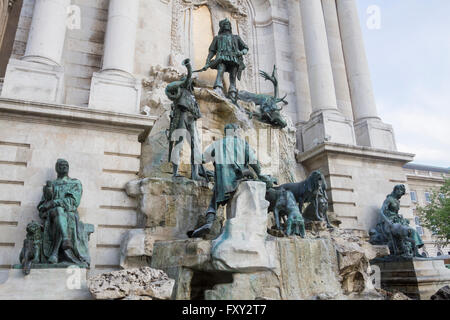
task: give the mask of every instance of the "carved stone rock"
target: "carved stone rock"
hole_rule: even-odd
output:
[[[203,182],[195,181],[185,178],[147,178],[139,180],[135,180],[128,183],[126,189],[128,195],[139,200],[139,211],[141,219],[141,227],[149,228],[159,229],[165,229],[166,239],[180,239],[187,238],[186,232],[194,228],[200,215],[203,215],[207,208],[212,194],[212,185]]]
[[[158,270],[147,267],[115,271],[101,274],[93,277],[88,280],[88,288],[94,298],[100,300],[122,299],[131,300],[139,300],[151,298],[153,299],[164,300],[170,299],[175,281],[167,276],[162,270]]]
[[[381,257],[389,254],[388,246],[373,246],[368,243],[356,235],[346,231],[340,230],[335,230],[331,235],[335,247],[338,255],[339,267],[339,273],[342,279],[342,285],[343,289],[346,294],[357,293],[361,293],[364,291],[374,289],[367,286],[369,275],[369,261],[377,257]]]
[[[246,272],[260,270],[269,270],[275,268],[275,258],[273,254],[275,250],[271,243],[265,241],[267,234],[267,219],[269,202],[265,200],[266,185],[262,182],[250,181],[245,181],[240,184],[230,203],[228,204],[227,213],[228,219],[225,224],[223,233],[213,242],[212,255],[213,263],[218,270],[233,270],[242,272]]]

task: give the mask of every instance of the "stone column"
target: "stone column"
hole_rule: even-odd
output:
[[[22,60],[42,63],[52,65],[60,65],[64,46],[66,31],[67,9],[70,4],[70,0],[36,0],[25,53]]]
[[[325,110],[337,110],[337,107],[333,77],[330,59],[322,7],[320,1],[308,0],[301,0],[300,4],[306,52],[311,94],[312,110],[315,113]]]
[[[288,0],[289,36],[292,57],[294,69],[294,78],[296,102],[296,110],[297,116],[295,125],[297,129],[297,147],[299,150],[303,150],[303,146],[301,132],[302,132],[301,128],[310,118],[312,112],[310,91],[306,58],[305,46],[303,34],[299,0]]]
[[[353,127],[351,121],[346,120],[337,107],[336,95],[327,39],[325,24],[321,1],[315,0],[300,0],[301,14],[305,43],[312,108],[312,113],[311,118],[308,123],[302,129],[304,151],[314,148],[317,145],[327,141],[338,143],[354,145],[355,141]]]
[[[295,73],[295,84],[297,108],[297,119],[299,123],[304,124],[309,120],[312,110],[307,66],[304,39],[302,29],[302,24],[299,0],[289,0],[288,2],[289,28],[292,56],[294,61]]]
[[[132,76],[134,67],[135,46],[139,5],[139,0],[130,0],[126,1],[118,0],[111,0],[109,8],[107,29],[105,37],[103,63],[103,70],[116,70],[125,72]]]
[[[61,59],[63,52],[66,33],[67,9],[70,4],[70,0],[36,0],[25,53],[21,60],[11,59],[7,68],[2,96],[6,97],[57,103],[63,103],[63,98],[64,71],[61,65]]]
[[[139,0],[110,0],[107,28],[105,37],[103,63],[101,72],[93,74],[89,104],[90,108],[100,109],[124,113],[139,113],[139,108],[141,87],[140,83],[133,75],[137,26],[139,14]]]
[[[337,104],[338,108],[345,117],[350,120],[353,120],[353,113],[349,86],[347,77],[346,68],[342,46],[339,24],[337,15],[336,2],[335,0],[322,0],[322,3],[325,20],[330,56],[336,93]]]
[[[350,88],[355,124],[355,132],[358,145],[373,147],[391,150],[396,150],[392,127],[381,122],[381,120],[378,116],[374,94],[370,76],[369,68],[364,46],[363,37],[359,19],[357,6],[355,0],[337,0],[338,17],[340,26],[342,42]]]

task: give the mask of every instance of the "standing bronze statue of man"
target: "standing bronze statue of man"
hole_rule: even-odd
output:
[[[168,131],[169,147],[169,160],[173,165],[173,177],[180,177],[178,171],[180,160],[180,155],[184,140],[187,139],[191,148],[191,180],[202,180],[201,174],[206,179],[206,172],[202,164],[202,155],[200,139],[198,134],[196,121],[201,118],[200,110],[197,102],[194,96],[193,91],[192,66],[189,59],[185,59],[182,64],[187,68],[188,74],[179,81],[175,81],[167,85],[165,92],[167,96],[172,102],[172,111],[170,117],[170,126]]]
[[[198,71],[205,71],[209,68],[217,70],[217,76],[214,85],[214,89],[220,88],[223,94],[224,91],[223,84],[223,77],[225,72],[229,73],[230,85],[228,94],[231,99],[235,101],[237,97],[236,78],[240,80],[242,72],[246,67],[243,60],[243,56],[247,54],[249,49],[239,35],[233,35],[231,23],[227,18],[219,22],[220,29],[218,35],[215,36],[209,48],[209,55],[208,55],[205,67]]]
[[[239,137],[238,133],[239,127],[235,124],[227,124],[224,129],[225,137],[212,143],[206,150],[203,155],[203,163],[213,162],[215,170],[214,173],[214,186],[213,195],[206,213],[206,223],[202,226],[195,230],[188,231],[188,237],[192,238],[201,237],[209,233],[215,220],[217,211],[220,205],[225,205],[232,197],[242,180],[259,180],[267,184],[272,183],[273,178],[268,175],[261,174],[261,167],[255,152],[245,140]]]

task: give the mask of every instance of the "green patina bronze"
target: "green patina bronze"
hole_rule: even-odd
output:
[[[388,245],[393,255],[398,256],[412,257],[414,256],[421,257],[417,249],[425,245],[416,230],[409,225],[409,221],[399,214],[400,204],[400,199],[405,193],[405,185],[396,185],[393,190],[392,193],[388,195],[384,202],[380,211],[380,219],[375,229],[370,230],[370,242],[373,244],[384,245]]]
[[[214,221],[218,207],[225,204],[230,200],[242,180],[259,180],[269,184],[273,182],[273,178],[261,174],[261,168],[254,151],[245,140],[241,139],[238,135],[238,126],[234,124],[227,124],[225,127],[225,137],[213,143],[208,147],[203,155],[203,159],[204,163],[213,162],[215,170],[214,175],[214,192],[209,206],[206,212],[206,224],[194,231],[188,231],[188,237],[201,237],[209,232]]]
[[[28,274],[31,267],[35,268],[44,267],[65,267],[69,265],[76,265],[82,267],[88,267],[90,263],[90,259],[88,246],[89,236],[94,230],[94,226],[90,224],[85,224],[80,221],[77,209],[80,204],[82,193],[82,185],[79,180],[68,177],[69,165],[67,161],[59,158],[55,167],[57,174],[57,179],[53,181],[48,181],[43,188],[43,196],[38,206],[39,216],[43,221],[43,225],[34,221],[27,225],[27,236],[24,242],[24,246],[20,255],[20,260],[25,274]]]
[[[220,29],[218,35],[215,36],[209,48],[209,53],[204,67],[200,71],[205,71],[210,68],[217,70],[217,76],[214,85],[214,89],[219,88],[223,91],[223,77],[225,72],[229,73],[230,80],[229,95],[231,99],[236,100],[237,94],[236,79],[241,79],[242,72],[246,67],[244,61],[243,56],[247,54],[249,49],[239,35],[233,35],[231,23],[227,18],[219,22]]]
[[[266,199],[270,204],[268,210],[269,212],[273,212],[275,219],[275,224],[276,231],[282,231],[277,233],[278,234],[290,236],[295,235],[301,236],[303,239],[305,236],[305,225],[304,220],[300,211],[296,200],[292,192],[284,189],[285,188],[268,188],[266,192]],[[282,227],[282,220],[284,220],[284,224]]]
[[[313,221],[317,222],[324,221],[329,229],[333,228],[329,221],[327,213],[328,207],[328,198],[326,192],[327,186],[324,175],[319,170],[315,170],[310,174],[306,180],[298,183],[288,183],[280,186],[277,188],[282,188],[292,192],[296,201],[297,201],[300,212],[305,220],[305,224]],[[302,210],[304,204],[308,203],[308,205],[304,211]]]
[[[167,85],[165,92],[168,98],[173,102],[170,118],[170,123],[168,132],[169,148],[169,160],[173,166],[173,177],[179,177],[178,171],[181,149],[185,140],[188,141],[191,147],[191,178],[194,180],[201,180],[207,177],[206,171],[202,165],[201,149],[201,145],[197,129],[196,121],[202,117],[197,101],[194,96],[193,90],[192,67],[189,59],[185,59],[182,64],[187,67],[188,74],[179,81],[175,81]]]
[[[273,70],[272,75],[260,70],[260,75],[266,80],[271,81],[274,87],[274,96],[263,94],[256,94],[245,91],[240,91],[238,95],[238,99],[249,102],[253,102],[259,107],[259,111],[256,113],[254,113],[256,119],[262,122],[267,123],[275,127],[280,128],[284,128],[288,125],[281,115],[280,111],[282,110],[282,107],[278,107],[278,103],[283,102],[285,106],[289,103],[285,100],[286,96],[279,98],[278,80],[276,75],[277,71],[275,64]]]

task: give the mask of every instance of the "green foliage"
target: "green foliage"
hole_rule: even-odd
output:
[[[450,179],[445,179],[444,185],[438,190],[434,190],[431,194],[431,201],[424,207],[418,207],[418,212],[423,226],[430,230],[437,239],[439,244],[443,246],[450,244]]]

